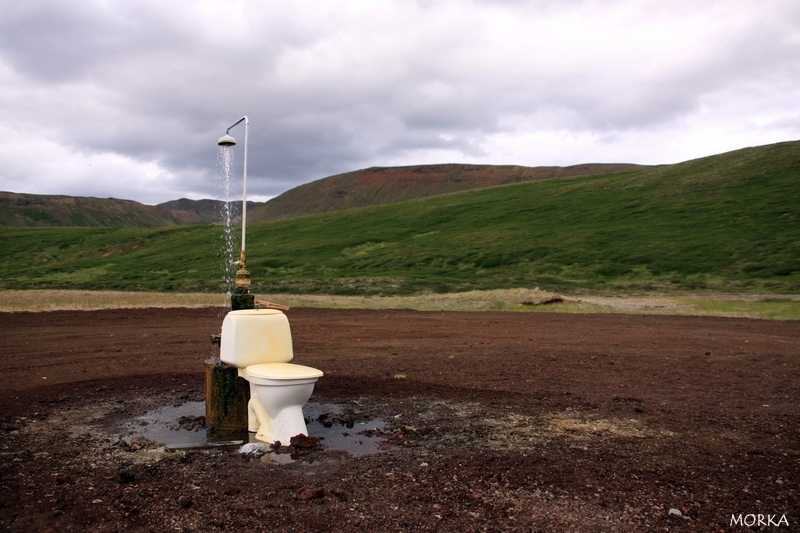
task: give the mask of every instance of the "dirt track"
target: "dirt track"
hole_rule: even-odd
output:
[[[513,313],[455,313],[298,309],[289,312],[297,362],[324,370],[311,400],[340,404],[355,418],[379,417],[389,422],[388,452],[358,457],[324,449],[285,466],[226,451],[166,451],[156,448],[132,449],[119,441],[119,423],[156,406],[202,399],[203,361],[213,352],[207,337],[219,330],[222,317],[218,309],[142,310],[0,314],[3,379],[0,442],[0,525],[10,531],[522,531],[720,531],[748,529],[730,524],[732,517],[763,514],[781,525],[773,530],[800,531],[800,406],[800,323],[717,318]],[[680,510],[683,518],[669,517],[671,507]]]

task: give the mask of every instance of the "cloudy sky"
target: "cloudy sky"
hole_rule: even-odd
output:
[[[263,200],[302,183],[365,167],[457,162],[489,164],[564,165],[592,162],[672,163],[749,146],[800,139],[800,3],[796,0],[385,0],[251,0],[23,0],[0,0],[0,191],[125,198],[152,204],[178,198],[220,198],[216,140],[243,114],[249,117],[248,197]],[[241,124],[230,131],[240,142],[235,155],[241,165],[244,128]]]

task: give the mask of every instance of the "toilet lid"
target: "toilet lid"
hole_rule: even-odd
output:
[[[322,376],[323,372],[317,369],[308,366],[286,363],[268,363],[249,366],[246,369],[247,375],[256,378],[280,380],[290,380],[301,379],[318,378]]]

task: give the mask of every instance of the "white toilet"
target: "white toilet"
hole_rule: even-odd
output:
[[[239,376],[250,382],[251,397],[248,407],[248,430],[256,433],[256,440],[268,443],[279,441],[283,444],[288,444],[291,437],[301,434],[307,434],[302,408],[312,394],[315,382],[323,375],[322,371],[311,367],[289,363],[293,358],[293,353],[290,326],[287,318],[281,311],[273,309],[234,310],[227,314],[223,321],[221,337],[220,358],[223,362],[237,367]]]

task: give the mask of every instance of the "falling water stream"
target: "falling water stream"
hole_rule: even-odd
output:
[[[220,254],[221,258],[222,286],[225,295],[224,306],[228,308],[233,287],[235,272],[234,262],[236,258],[236,237],[233,222],[239,216],[240,208],[236,202],[232,201],[233,175],[235,164],[233,146],[220,146],[218,152],[218,170],[220,178],[221,195],[223,199],[221,206],[221,218],[223,225],[222,240]]]

